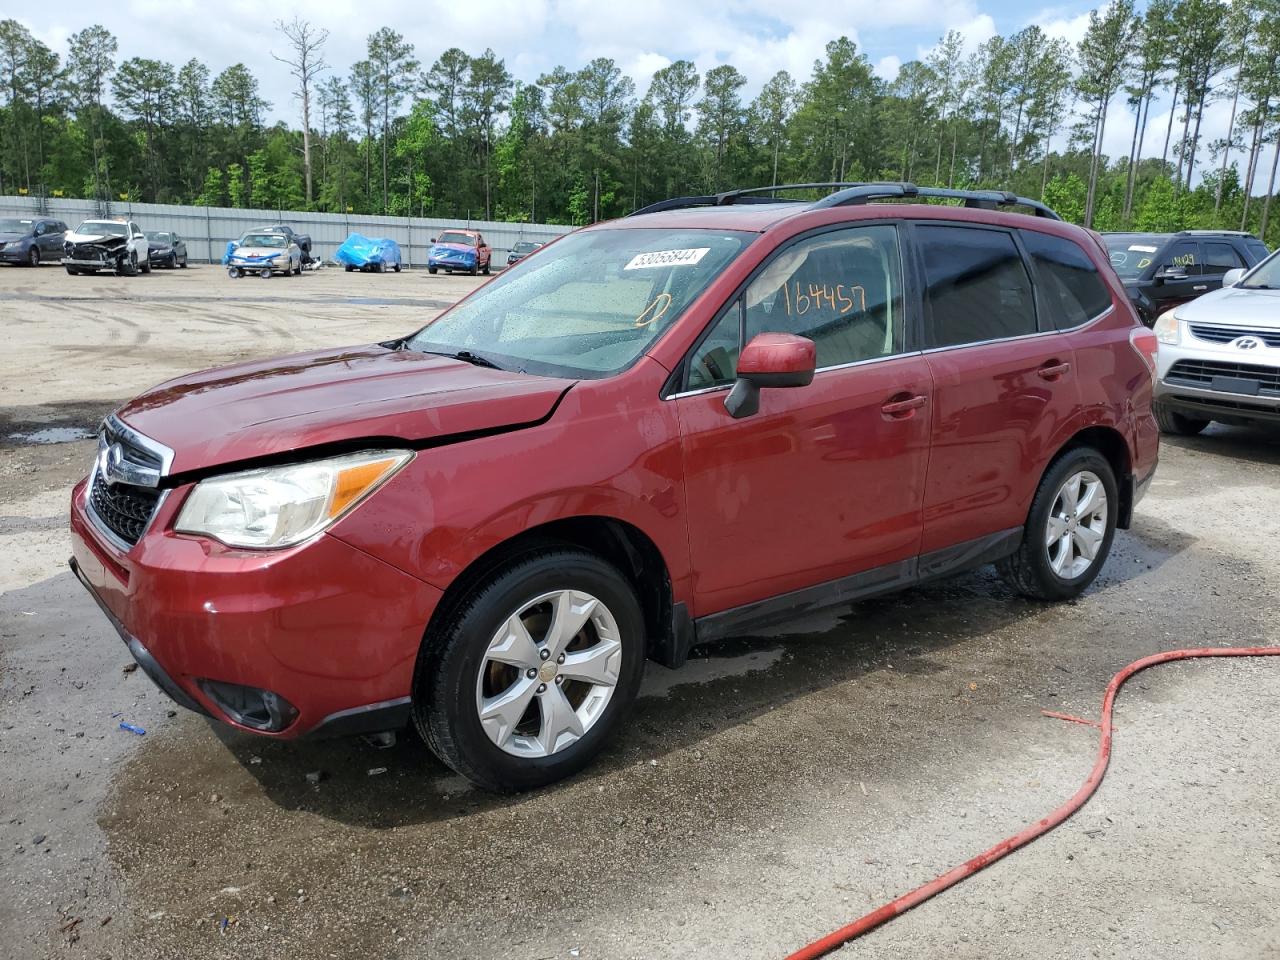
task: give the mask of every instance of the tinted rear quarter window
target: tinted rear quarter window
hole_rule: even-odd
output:
[[[1204,244],[1205,252],[1204,274],[1220,275],[1231,269],[1241,267],[1245,265],[1230,243],[1209,241]]]
[[[1014,239],[1009,232],[965,226],[920,225],[916,231],[926,283],[925,297],[930,321],[930,346],[940,347],[974,343],[1032,334],[1038,329],[1030,279]]]
[[[1033,261],[1044,299],[1059,330],[1078,326],[1099,315],[1113,304],[1110,292],[1100,277],[1093,262],[1077,244],[1066,239],[1034,231],[1022,231],[1022,240]]]
[[[1251,254],[1252,262],[1256,263],[1264,259],[1269,253],[1267,247],[1260,241],[1251,238],[1246,241],[1246,245]]]

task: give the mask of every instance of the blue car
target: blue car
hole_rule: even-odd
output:
[[[389,268],[396,272],[400,272],[402,263],[400,247],[396,241],[388,238],[369,238],[353,232],[336,251],[334,259],[343,264],[347,272],[355,271],[384,272]]]
[[[37,266],[42,262],[59,262],[63,255],[64,234],[68,231],[66,224],[58,220],[38,217],[0,218],[0,261],[21,265]]]

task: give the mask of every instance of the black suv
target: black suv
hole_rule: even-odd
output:
[[[1104,233],[1103,237],[1111,262],[1144,324],[1150,328],[1161,313],[1221,287],[1223,274],[1232,269],[1251,267],[1269,255],[1267,247],[1251,234],[1235,231],[1189,230],[1171,234],[1139,233]]]

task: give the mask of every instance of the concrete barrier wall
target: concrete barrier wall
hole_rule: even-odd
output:
[[[478,229],[494,249],[494,263],[504,263],[508,251],[520,240],[547,241],[571,231],[572,227],[561,225],[353,215],[294,211],[277,211],[120,202],[98,202],[89,200],[0,196],[0,216],[50,216],[64,221],[73,230],[84,219],[114,216],[131,218],[145,230],[163,230],[175,232],[185,240],[191,261],[220,261],[228,241],[238,239],[243,232],[264,225],[283,223],[313,238],[313,254],[327,260],[352,231],[373,237],[388,237],[399,242],[406,265],[425,265],[430,239],[448,228]]]

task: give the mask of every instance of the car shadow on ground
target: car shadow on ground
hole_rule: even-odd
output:
[[[1238,460],[1267,465],[1280,465],[1280,424],[1261,424],[1246,426],[1232,426],[1213,423],[1201,434],[1193,436],[1176,436],[1162,435],[1161,440],[1162,444]]]
[[[602,755],[572,782],[604,781],[618,771],[691,746],[725,729],[745,725],[791,700],[884,670],[921,676],[955,668],[939,661],[950,649],[981,640],[996,631],[1039,630],[1059,607],[1027,600],[1013,593],[989,566],[969,574],[817,615],[764,635],[737,637],[696,649],[685,670],[690,679],[652,664],[634,712]],[[435,759],[413,730],[402,731],[395,746],[380,750],[359,739],[282,742],[255,737],[209,720],[209,729],[252,777],[269,800],[282,808],[303,810],[350,825],[383,828],[451,819],[522,802],[520,797],[495,796],[476,789]],[[1108,567],[1087,594],[1070,605],[1084,607],[1157,568],[1192,545],[1193,539],[1152,518],[1143,518],[1138,531],[1119,534]],[[1043,665],[1031,671],[1026,683],[1044,697],[1093,696],[1099,678],[1086,665],[1111,651],[1106,641],[1095,637],[1089,641],[1057,648],[1061,658],[1047,680]],[[1001,668],[1012,675],[1011,689],[1029,672],[1024,649],[1016,645],[999,652]],[[396,772],[396,777],[369,773],[380,768]],[[325,787],[314,788],[317,774]]]

